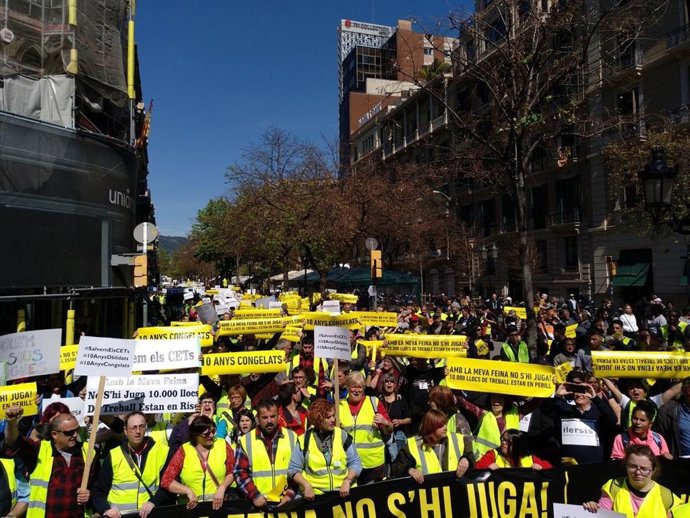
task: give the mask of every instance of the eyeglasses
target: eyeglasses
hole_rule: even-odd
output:
[[[389,380],[384,380],[384,383],[389,383],[394,384],[395,382],[395,380],[391,379],[387,379]]]
[[[74,428],[76,429],[68,430],[55,430],[60,433],[61,433],[66,437],[71,437],[75,435],[79,432],[79,428]]]
[[[199,434],[202,436],[207,437],[212,437],[215,435],[216,431],[216,429],[215,428],[211,428]]]
[[[630,472],[635,473],[633,472],[638,472],[643,475],[647,475],[653,471],[653,468],[648,468],[632,465],[626,465],[626,469]]]
[[[136,425],[130,426],[127,427],[129,431],[145,430],[146,429],[146,425],[144,424],[140,425]]]

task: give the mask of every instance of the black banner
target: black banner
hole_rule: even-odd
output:
[[[221,511],[212,511],[209,502],[199,504],[195,510],[187,511],[183,506],[159,507],[150,514],[151,518],[177,518],[181,516],[217,518],[429,518],[463,517],[480,518],[552,518],[552,503],[580,504],[586,501],[599,499],[602,485],[611,478],[624,476],[625,472],[620,462],[611,462],[537,471],[526,469],[501,469],[494,471],[470,470],[465,477],[459,479],[449,472],[426,477],[421,486],[409,478],[391,480],[352,489],[349,498],[342,499],[337,493],[320,496],[313,502],[296,501],[270,513],[258,512],[246,501],[229,501]],[[661,458],[661,468],[656,480],[687,502],[690,495],[690,460],[667,461]]]

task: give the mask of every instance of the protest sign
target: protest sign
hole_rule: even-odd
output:
[[[209,376],[228,374],[261,373],[284,372],[286,364],[285,353],[283,350],[269,350],[265,351],[255,351],[211,354],[205,354],[203,358],[201,374]]]
[[[0,386],[3,386],[7,384],[7,362],[5,361],[0,361]]]
[[[554,392],[554,371],[553,367],[523,363],[487,360],[450,358],[447,363],[448,373],[446,379],[448,387],[452,389],[533,397],[551,397]]]
[[[271,301],[269,304],[268,309],[271,310],[278,309],[276,310],[282,311],[282,302],[278,301]]]
[[[566,362],[554,368],[554,372],[556,379],[557,383],[561,384],[566,382],[568,372],[573,371],[573,364],[569,362]]]
[[[41,411],[44,411],[46,407],[53,403],[61,403],[65,405],[69,408],[70,412],[77,420],[80,426],[84,426],[84,409],[85,401],[78,397],[61,398],[57,395],[54,395],[50,398],[44,398],[42,401]]]
[[[44,330],[27,331],[0,336],[0,361],[7,361],[7,379],[12,380],[50,374],[59,372],[62,329],[46,329]]]
[[[594,515],[583,507],[580,503],[580,505],[553,503],[553,514],[554,518],[592,518],[593,516],[597,518],[626,518],[626,515],[622,513],[611,511],[603,509],[599,509]]]
[[[106,378],[103,394],[103,402],[100,412],[104,415],[126,414],[133,411],[137,411],[147,414],[168,412],[172,413],[181,412],[193,412],[198,399],[199,374],[174,374],[163,374],[122,377],[110,377]],[[87,385],[87,394],[84,402],[85,415],[95,415],[97,388],[98,378],[89,378]]]
[[[375,326],[376,327],[390,327],[394,328],[398,326],[397,317],[397,313],[391,312],[383,312],[359,311],[350,314],[358,317],[362,325],[369,327]]]
[[[348,329],[339,327],[325,326],[316,326],[314,329],[314,354],[317,358],[334,359],[349,361],[352,357],[352,353],[350,345],[350,333]]]
[[[209,301],[202,305],[195,308],[199,319],[203,324],[212,324],[220,319],[219,318],[215,306]]]
[[[127,339],[119,339],[88,336],[82,336],[80,340],[77,359],[74,372],[77,376],[129,376],[132,371],[135,341]]]
[[[199,358],[200,348],[198,338],[184,338],[186,339],[166,340],[135,340],[135,351],[132,371],[172,370],[190,368],[195,368],[199,366]]]
[[[526,308],[524,307],[504,306],[503,311],[504,314],[507,315],[511,312],[509,311],[514,311],[516,316],[524,320],[527,318]]]
[[[352,314],[334,315],[323,312],[311,312],[300,315],[303,321],[304,330],[314,330],[315,326],[324,326],[343,327],[349,329],[357,329],[361,328],[361,324],[358,318]]]
[[[170,321],[170,326],[177,327],[188,326],[186,327],[193,326],[198,326],[201,324],[197,321]]]
[[[341,312],[340,305],[340,301],[336,300],[326,300],[322,302],[321,309],[323,312],[328,313],[334,315],[339,315]]]
[[[196,325],[184,326],[158,327],[142,327],[137,330],[137,339],[162,339],[166,340],[199,337],[201,347],[205,347],[212,346],[214,338],[211,332],[211,325],[199,324],[197,321]]]
[[[467,337],[463,335],[427,335],[405,334],[385,335],[385,344],[382,352],[389,356],[405,356],[423,358],[465,357],[467,353],[465,348],[465,344]]]
[[[628,352],[606,351],[592,351],[592,363],[594,374],[599,377],[605,377],[662,378],[669,379],[684,378],[690,376],[690,353],[678,352],[644,352],[640,351]]]
[[[259,319],[272,318],[281,318],[281,311],[279,308],[275,309],[253,308],[242,308],[236,310],[234,314],[233,320]]]
[[[36,382],[31,382],[0,387],[0,419],[5,419],[5,411],[8,407],[15,406],[21,407],[24,411],[24,415],[29,416],[35,415],[39,412],[36,404],[37,390]]]
[[[337,300],[344,304],[357,304],[359,299],[358,295],[351,294],[345,293],[331,293],[328,295],[331,300]]]
[[[74,368],[76,364],[78,352],[79,344],[73,345],[65,345],[60,348],[60,370],[65,371]]]
[[[566,326],[566,330],[565,335],[566,338],[576,338],[576,330],[579,324],[575,323],[570,325]]]
[[[280,318],[254,318],[238,320],[234,319],[230,320],[224,320],[219,322],[218,332],[218,336],[254,334],[283,332],[286,323],[285,319]]]

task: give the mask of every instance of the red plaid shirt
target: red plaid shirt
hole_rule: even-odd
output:
[[[51,518],[84,518],[84,509],[82,505],[77,504],[77,490],[80,486],[84,469],[84,461],[80,443],[73,449],[69,465],[63,456],[51,442],[53,457],[52,471],[48,486],[45,515]],[[41,442],[31,440],[20,435],[16,453],[26,464],[30,473],[34,470],[37,463]],[[89,486],[93,481],[99,461],[95,459],[90,468]]]

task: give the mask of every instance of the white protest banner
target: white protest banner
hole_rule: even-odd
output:
[[[597,425],[596,421],[590,420],[572,418],[574,419],[563,419],[561,422],[561,443],[564,445],[570,445],[591,446],[598,447],[600,444],[597,432]]]
[[[322,304],[322,312],[329,313],[335,315],[340,315],[341,313],[340,305],[340,301],[336,300],[325,300]]]
[[[200,321],[204,324],[211,324],[219,320],[219,318],[214,305],[209,301],[202,305],[195,308],[197,312]]]
[[[42,401],[42,406],[41,410],[44,411],[46,407],[53,403],[58,402],[64,404],[69,408],[70,412],[77,420],[80,426],[84,426],[84,411],[85,401],[78,397],[61,398],[57,395],[54,395],[50,398],[44,398]]]
[[[0,386],[5,386],[7,383],[7,362],[5,361],[0,361]]]
[[[314,326],[314,356],[327,359],[337,359],[349,361],[352,356],[350,345],[350,333],[347,328],[326,326]]]
[[[127,376],[131,374],[134,357],[135,341],[128,339],[119,339],[88,336],[81,336],[74,374],[78,376]]]
[[[0,336],[0,361],[7,361],[7,380],[13,380],[23,378],[45,375],[60,372],[60,352],[62,329],[46,329],[42,330],[28,331]]]
[[[124,377],[107,377],[105,385],[101,415],[125,414],[133,411],[137,411],[147,414],[169,412],[173,413],[182,412],[193,412],[198,399],[199,374],[159,374]],[[98,379],[90,377],[87,383],[87,393],[85,401],[85,415],[93,415],[96,405]]]
[[[200,350],[199,337],[192,338],[165,340],[135,340],[135,351],[132,369],[134,371],[173,370],[177,369],[194,368],[199,367],[199,356]]]
[[[626,515],[618,512],[600,509],[594,514],[588,511],[580,504],[576,505],[570,504],[553,503],[553,514],[554,518],[625,518]]]

